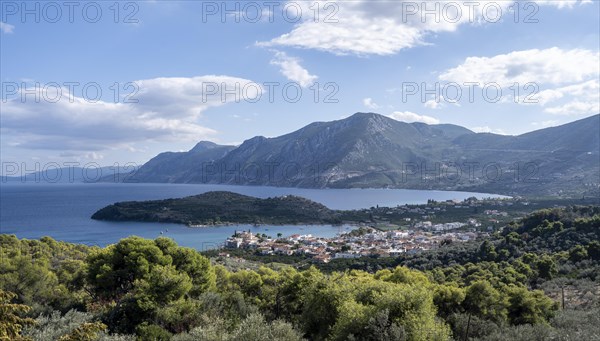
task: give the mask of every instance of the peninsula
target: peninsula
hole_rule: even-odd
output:
[[[224,191],[214,191],[198,195],[175,199],[168,199],[162,200],[121,202],[104,207],[93,214],[92,219],[100,220],[121,221],[161,222],[185,224],[189,226],[236,224],[334,224],[341,223],[340,212],[330,209],[323,205],[307,199],[291,195],[263,199]]]

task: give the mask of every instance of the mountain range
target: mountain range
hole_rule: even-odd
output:
[[[240,146],[229,146],[203,141],[187,152],[168,152],[159,154],[124,179],[128,182],[151,182],[259,185],[316,188],[357,188],[375,187],[477,191],[511,195],[597,195],[600,182],[600,114],[563,125],[539,130],[516,136],[499,135],[490,133],[476,133],[464,127],[448,124],[405,123],[374,113],[357,113],[347,118],[329,122],[315,122],[291,133],[273,138],[258,136],[245,141]]]

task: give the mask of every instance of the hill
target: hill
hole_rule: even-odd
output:
[[[206,340],[350,340],[572,340],[574,336],[582,340],[598,340],[598,279],[600,275],[600,245],[597,232],[600,210],[595,206],[544,210],[509,225],[503,233],[470,245],[445,244],[433,251],[388,258],[334,259],[329,265],[348,265],[337,271],[325,273],[307,263],[300,269],[279,264],[267,264],[262,266],[215,251],[215,258],[210,259],[192,249],[178,246],[174,241],[163,237],[152,240],[131,236],[103,248],[61,242],[45,236],[39,240],[18,239],[13,235],[0,235],[0,306],[5,313],[2,322],[7,339],[64,340]],[[225,261],[237,264],[236,270],[220,264]],[[577,238],[571,231],[584,232],[586,239]],[[536,230],[553,238],[538,238]],[[225,193],[212,193],[220,198]]]
[[[118,221],[167,222],[185,224],[197,224],[206,225],[232,223],[245,224],[251,223],[270,224],[330,224],[339,222],[337,213],[318,203],[296,196],[286,196],[263,199],[252,197],[230,192],[209,192],[198,195],[183,198],[138,202],[126,202],[116,203],[103,208],[92,215],[92,219]]]

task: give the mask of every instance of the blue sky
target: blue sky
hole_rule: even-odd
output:
[[[428,3],[424,9],[421,1],[283,2],[227,2],[196,1],[96,2],[82,2],[70,9],[69,2],[28,2],[25,9],[21,2],[1,1],[0,14],[2,105],[0,121],[2,162],[28,163],[69,162],[109,164],[132,162],[141,164],[159,152],[188,150],[200,139],[233,145],[257,135],[270,137],[288,133],[314,121],[331,121],[362,111],[376,112],[399,120],[457,124],[475,130],[514,135],[587,117],[599,113],[599,2],[582,0],[527,2],[491,1],[444,1]],[[458,101],[457,88],[463,93]]]

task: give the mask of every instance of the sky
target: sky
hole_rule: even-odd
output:
[[[458,124],[474,131],[514,135],[578,120],[600,112],[599,2],[586,0],[490,1],[265,1],[161,1],[29,2],[1,0],[0,5],[0,149],[3,175],[8,163],[29,171],[48,164],[141,164],[163,151],[188,151],[200,140],[236,145],[256,135],[274,137],[294,131],[312,122],[338,120],[359,112],[375,112],[401,121]]]

